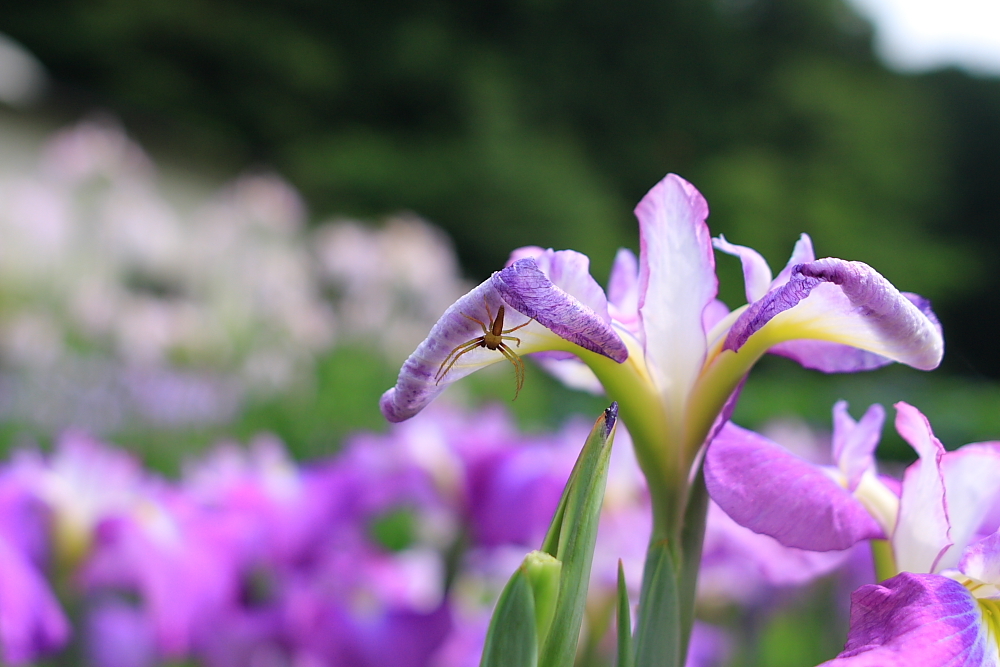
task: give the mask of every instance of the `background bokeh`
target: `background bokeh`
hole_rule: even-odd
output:
[[[811,233],[819,254],[867,261],[900,287],[930,297],[945,326],[948,353],[944,368],[929,378],[883,371],[879,383],[892,389],[875,393],[868,378],[821,384],[817,407],[838,395],[854,401],[918,399],[951,443],[989,436],[1000,352],[994,341],[1000,318],[996,253],[1000,243],[1000,82],[949,69],[916,76],[889,72],[873,56],[871,27],[840,0],[646,0],[617,3],[540,0],[476,4],[395,0],[375,9],[363,2],[152,2],[62,0],[21,4],[5,11],[0,28],[38,58],[50,76],[47,92],[31,109],[5,112],[11,122],[33,119],[54,128],[98,112],[111,115],[161,163],[213,184],[255,167],[275,170],[304,196],[311,225],[335,215],[375,221],[400,212],[414,212],[447,230],[468,279],[480,280],[504,261],[509,249],[528,243],[587,252],[598,280],[606,276],[615,247],[637,244],[631,207],[665,172],[678,172],[699,186],[710,202],[712,230],[759,249],[774,265],[781,265],[799,232]],[[783,409],[825,421],[826,409],[803,405],[802,393],[784,387],[813,379],[779,361],[757,373],[759,403],[743,403],[744,420],[755,421],[757,412]],[[737,261],[721,257],[722,297],[732,306],[742,301]],[[351,374],[340,362],[319,363],[337,378]]]
[[[874,58],[871,27],[841,0],[513,0],[498,2],[252,0],[42,0],[4,8],[0,30],[38,59],[47,85],[33,100],[0,107],[0,330],[0,440],[5,448],[48,441],[66,427],[81,427],[137,451],[148,464],[168,473],[220,438],[275,433],[300,460],[333,453],[351,431],[384,429],[376,397],[393,382],[400,362],[454,296],[502,265],[510,249],[527,244],[582,250],[602,283],[618,246],[638,246],[633,204],[667,172],[677,172],[698,186],[710,203],[712,232],[757,249],[776,267],[783,265],[799,232],[811,234],[819,255],[866,261],[902,289],[929,296],[945,328],[945,365],[931,375],[894,367],[859,376],[821,377],[778,358],[760,364],[744,392],[735,420],[750,427],[793,417],[826,428],[833,401],[843,398],[860,410],[872,402],[908,401],[923,409],[948,447],[1000,437],[1000,272],[1000,81],[949,69],[912,76],[889,71]],[[604,399],[569,391],[534,367],[514,404],[509,368],[471,377],[458,400],[474,405],[504,400],[526,430],[553,429],[574,413],[599,414]],[[769,665],[796,664],[795,641],[823,623],[799,609],[764,632]],[[732,308],[744,302],[738,261],[719,256],[721,296]],[[905,445],[888,431],[880,455],[907,460]],[[53,211],[49,218],[23,218],[28,209]]]

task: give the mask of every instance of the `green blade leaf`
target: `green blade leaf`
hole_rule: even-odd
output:
[[[532,590],[523,565],[515,571],[502,592],[492,616],[481,661],[480,667],[537,667],[538,659],[535,608]]]
[[[680,667],[680,616],[676,572],[667,542],[660,540],[650,545],[645,562],[635,643],[635,667]]]
[[[541,651],[539,664],[545,667],[570,667],[574,664],[584,612],[600,512],[603,501],[613,436],[617,422],[618,405],[614,402],[597,421],[575,465],[558,510],[543,545],[545,551],[555,546],[555,557],[563,562],[558,601],[550,630]]]
[[[633,660],[630,605],[621,558],[618,565],[617,616],[617,667],[633,667]]]
[[[678,596],[681,613],[680,618],[680,631],[681,649],[679,655],[680,664],[684,664],[694,620],[696,589],[704,539],[709,497],[704,477],[703,458],[690,489],[684,516],[681,537],[682,556],[683,560],[678,578]]]

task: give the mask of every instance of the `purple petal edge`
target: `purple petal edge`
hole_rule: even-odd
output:
[[[552,283],[538,267],[534,259],[524,257],[491,277],[492,284],[506,302],[516,310],[534,319],[557,335],[586,349],[608,357],[619,363],[624,362],[628,356],[627,348],[614,329],[591,309]]]
[[[818,467],[794,455],[761,435],[730,423],[725,425],[708,447],[705,463],[705,479],[711,498],[738,523],[756,532],[771,536],[785,546],[816,551],[843,550],[864,539],[884,537],[884,533],[860,502]]]
[[[628,357],[627,348],[609,323],[575,297],[552,283],[538,267],[534,259],[527,258],[516,261],[463,296],[444,313],[424,340],[403,364],[395,386],[384,393],[380,400],[380,408],[386,420],[396,423],[413,417],[453,382],[476,369],[455,367],[438,381],[434,378],[447,356],[456,347],[481,335],[480,327],[467,316],[486,318],[487,306],[495,314],[503,301],[522,316],[531,317],[555,334],[587,349],[606,356],[620,363]],[[513,313],[508,313],[512,323],[516,321]]]
[[[852,594],[850,629],[844,651],[835,659],[822,664],[828,667],[910,667],[914,665],[947,665],[957,667],[969,667],[995,664],[997,647],[982,624],[977,602],[964,586],[953,580],[939,575],[904,572],[882,583],[863,586]]]
[[[864,263],[827,258],[795,266],[787,283],[773,290],[749,307],[734,324],[727,337],[724,349],[738,351],[750,337],[777,315],[796,306],[820,284],[829,283],[839,286],[859,316],[870,319],[886,338],[899,341],[903,349],[914,352],[913,358],[904,362],[919,369],[928,370],[937,367],[943,355],[943,338],[940,324],[930,307],[929,301],[915,294],[901,293],[876,271]],[[825,352],[834,353],[830,362],[831,370],[864,370],[880,366],[884,357],[860,349],[861,356],[853,362],[838,358],[835,347]],[[782,353],[793,358],[799,358],[791,349],[783,349]],[[824,362],[819,370],[827,370]],[[850,350],[847,346],[838,346]]]

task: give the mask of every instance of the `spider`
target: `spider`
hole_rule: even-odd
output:
[[[489,320],[489,325],[478,319],[462,313],[464,317],[480,325],[484,335],[459,345],[452,349],[442,362],[435,376],[436,384],[440,383],[462,355],[478,347],[482,347],[492,350],[499,350],[503,356],[511,362],[515,369],[516,383],[515,401],[523,385],[524,379],[524,365],[521,359],[504,341],[516,341],[518,348],[521,343],[519,338],[506,335],[523,327],[530,323],[531,319],[515,327],[508,329],[503,329],[505,310],[504,304],[499,306],[495,321],[484,296],[484,304]]]

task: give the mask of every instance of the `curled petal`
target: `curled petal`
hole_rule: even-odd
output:
[[[693,385],[703,365],[707,346],[702,320],[704,310],[715,298],[717,291],[714,256],[707,224],[708,206],[701,194],[688,182],[671,173],[651,189],[635,208],[640,230],[639,305],[647,366],[657,386],[669,394],[670,401],[679,406]]]
[[[593,310],[596,315],[606,322],[611,322],[608,310],[608,300],[603,290],[589,272],[590,261],[587,255],[571,250],[561,250],[545,249],[535,246],[526,246],[513,251],[505,267],[507,268],[523,259],[533,259],[537,268],[551,283]]]
[[[886,413],[880,404],[872,404],[860,421],[856,422],[849,415],[846,401],[839,401],[834,407],[834,423],[833,440],[834,460],[848,480],[848,489],[853,492],[857,487],[865,471],[875,471],[874,453],[880,439]]]
[[[984,667],[997,665],[997,642],[985,623],[978,603],[964,586],[946,577],[930,574],[913,574],[905,572],[880,584],[863,586],[852,594],[850,629],[844,651],[835,659],[823,664],[829,667],[908,667],[915,665],[946,665],[956,667]]]
[[[911,405],[901,402],[897,404],[896,430],[916,451],[920,459],[906,470],[901,490],[899,515],[892,539],[898,570],[913,572],[933,572],[937,570],[940,558],[952,543],[950,535],[942,462],[944,447],[934,435],[926,417]]]
[[[526,258],[515,262],[503,270],[494,274],[491,281],[498,294],[516,310],[533,319],[558,336],[590,351],[605,355],[618,362],[623,362],[629,356],[626,347],[610,324],[610,317],[607,313],[606,302],[593,304],[593,291],[587,293],[593,305],[582,302],[553,282],[540,268],[534,259]],[[594,305],[604,307],[603,313],[594,309]],[[575,276],[570,283],[578,286],[579,281]]]
[[[926,301],[920,297],[901,293],[867,264],[827,258],[796,266],[792,271],[789,281],[750,306],[735,323],[726,340],[725,349],[739,350],[750,337],[766,327],[776,344],[801,339],[810,339],[841,345],[835,348],[811,346],[807,353],[823,353],[813,361],[805,354],[798,353],[795,345],[785,344],[776,351],[802,361],[811,367],[826,371],[861,370],[896,361],[924,370],[935,368],[943,357],[943,338],[940,325]],[[860,353],[852,352],[842,346],[857,349]]]
[[[740,258],[744,275],[747,303],[752,303],[760,299],[771,289],[772,273],[765,259],[756,251],[751,248],[730,243],[720,234],[719,238],[713,239],[713,244],[716,249],[726,253]]]
[[[380,402],[382,413],[389,421],[398,422],[414,416],[453,382],[482,367],[506,360],[500,351],[474,346],[469,348],[452,367],[448,368],[456,353],[484,334],[483,329],[503,304],[507,305],[504,329],[518,328],[511,335],[522,342],[507,341],[517,355],[564,347],[567,341],[622,362],[627,356],[625,345],[611,327],[606,310],[602,315],[551,282],[531,257],[518,260],[463,296],[442,315],[427,337],[403,364],[395,387],[384,393]],[[568,269],[561,274],[564,278],[572,272]],[[595,295],[589,291],[587,297],[593,300]]]
[[[756,532],[771,536],[786,546],[817,551],[843,550],[864,539],[884,537],[884,533],[860,502],[819,468],[754,432],[727,423],[709,446],[705,463],[705,479],[711,498],[738,523]]]

